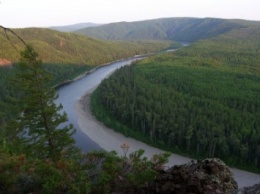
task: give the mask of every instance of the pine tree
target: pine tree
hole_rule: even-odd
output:
[[[75,149],[74,142],[72,136],[75,130],[72,125],[64,126],[67,119],[66,113],[61,113],[62,105],[56,106],[54,101],[58,96],[54,89],[49,86],[51,75],[43,69],[42,62],[38,59],[38,55],[31,46],[27,46],[23,52],[22,50],[20,61],[17,68],[17,72],[15,78],[15,84],[19,90],[21,98],[18,100],[21,110],[23,110],[18,119],[8,128],[16,131],[16,139],[22,140],[22,146],[27,154],[42,158],[49,158],[55,161],[59,159],[65,153],[71,153],[71,151]]]

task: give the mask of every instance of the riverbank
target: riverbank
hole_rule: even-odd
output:
[[[77,76],[73,79],[67,80],[63,82],[53,86],[53,88],[57,90],[58,89],[64,86],[81,79],[88,75],[89,74],[90,74],[103,67],[108,66],[117,62],[133,59],[137,60],[140,59],[150,56],[157,54],[155,53],[148,53],[150,54],[137,55],[124,59],[120,59],[115,61],[103,64],[96,66],[89,70],[88,70]]]
[[[94,118],[95,117],[91,114],[89,105],[91,93],[92,93],[94,89],[90,89],[92,90],[87,91],[84,96],[79,99],[76,103],[75,107],[77,115],[79,127],[87,136],[95,142],[102,148],[108,151],[116,151],[120,156],[124,155],[124,153],[120,146],[124,143],[130,144],[130,147],[128,153],[141,149],[145,150],[145,156],[149,158],[156,154],[162,153],[165,151],[149,146],[144,143],[131,138],[126,137],[121,134],[116,132],[113,130],[108,128]],[[232,169],[234,175],[240,189],[241,187],[251,186],[255,184],[260,183],[260,174],[251,173],[246,171],[236,169]],[[192,159],[175,154],[171,154],[167,166],[177,165],[186,163],[192,160]]]

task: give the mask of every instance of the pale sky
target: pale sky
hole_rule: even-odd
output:
[[[101,24],[124,21],[137,21],[151,19],[173,17],[197,17],[201,18],[210,17],[230,19],[239,19],[256,20],[260,21],[260,0],[0,0],[0,25],[11,28],[20,27],[46,27],[51,26],[66,25],[89,22]]]

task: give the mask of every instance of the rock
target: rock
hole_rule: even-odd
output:
[[[241,189],[240,189],[237,191],[232,192],[231,194],[260,194],[260,183],[255,185],[254,185],[250,187],[245,187]]]
[[[230,193],[236,191],[238,187],[236,182],[231,171],[228,166],[226,166],[224,162],[219,159],[213,158],[215,159],[207,159],[200,161],[195,162],[193,161],[190,163],[182,165],[174,166],[163,172],[161,171],[157,177],[156,180],[150,183],[145,187],[141,189],[140,193],[162,193],[169,194],[167,193],[176,194],[221,194]]]
[[[12,64],[12,62],[6,59],[1,59],[0,57],[0,66],[11,66]]]

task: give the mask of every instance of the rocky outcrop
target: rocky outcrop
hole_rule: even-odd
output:
[[[237,191],[232,192],[231,194],[260,194],[260,183],[258,184],[257,184],[253,186],[249,187],[245,187]]]
[[[3,66],[11,66],[12,65],[11,61],[10,61],[6,59],[1,59],[0,57],[0,67]]]
[[[223,162],[219,159],[207,159],[195,162],[193,161],[187,164],[174,166],[165,171],[161,171],[154,182],[148,183],[146,187],[141,189],[143,190],[138,193],[150,193],[178,194],[222,194],[231,193],[237,190],[237,184],[233,177],[232,173],[228,166]]]

